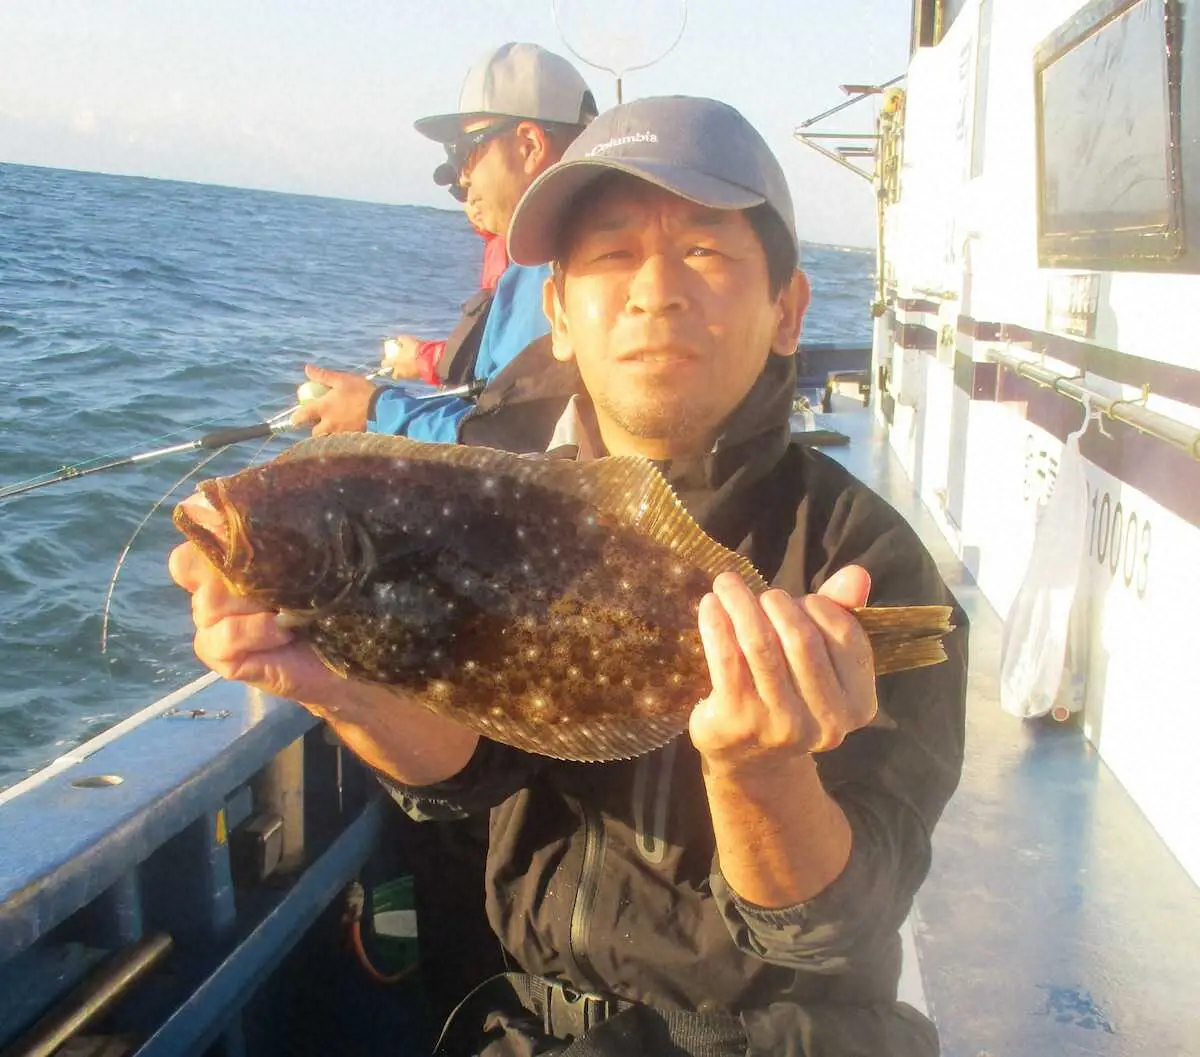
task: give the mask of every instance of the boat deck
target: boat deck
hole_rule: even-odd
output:
[[[916,528],[971,620],[967,758],[960,788],[935,832],[933,866],[910,921],[917,966],[908,961],[901,996],[927,1009],[939,1026],[944,1057],[1162,1057],[1200,1054],[1200,1020],[1194,983],[1200,964],[1200,891],[1074,723],[1025,722],[1005,714],[999,706],[997,680],[1003,622],[965,572],[889,447],[886,434],[858,409],[822,417],[822,424],[850,436],[851,444],[826,450],[891,503]]]

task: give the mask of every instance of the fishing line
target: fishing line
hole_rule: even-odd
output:
[[[154,515],[169,498],[184,484],[222,454],[230,450],[230,445],[218,449],[200,459],[197,464],[175,482],[154,504],[138,524],[120,553],[108,585],[104,603],[101,633],[101,656],[107,655],[107,649],[111,607],[118,578],[135,541]],[[268,436],[256,450],[246,463],[246,468],[253,466],[272,438]]]

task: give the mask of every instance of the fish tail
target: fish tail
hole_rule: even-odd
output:
[[[953,610],[949,606],[928,605],[924,606],[888,606],[857,609],[853,612],[868,635],[872,648],[877,676],[935,665],[947,660],[943,639],[955,629],[951,621]]]

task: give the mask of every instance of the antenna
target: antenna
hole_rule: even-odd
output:
[[[648,67],[660,61],[674,49],[683,35],[687,21],[687,0],[552,0],[553,17],[560,36],[568,50],[583,63],[611,73],[616,79],[617,104],[623,103],[623,76],[630,72]]]

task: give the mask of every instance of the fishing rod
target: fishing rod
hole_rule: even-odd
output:
[[[219,429],[205,434],[195,440],[114,459],[83,467],[66,467],[44,479],[0,488],[0,501],[28,493],[61,482],[138,464],[167,456],[200,450],[213,450],[254,439],[266,438],[291,428],[287,421],[276,423],[261,423],[245,427],[234,427]]]
[[[119,457],[89,466],[68,466],[45,478],[0,488],[0,502],[66,481],[143,463],[178,454],[203,450],[213,451],[255,439],[267,439],[292,429],[291,416],[307,402],[320,396],[322,387],[306,382],[313,387],[306,390],[300,403],[272,417],[265,422],[247,426],[223,428],[208,432],[193,440],[131,455]],[[449,396],[475,400],[487,384],[482,379],[451,388],[432,388],[429,393],[412,393],[413,399],[424,400]],[[370,380],[385,372],[381,369],[366,376]]]

